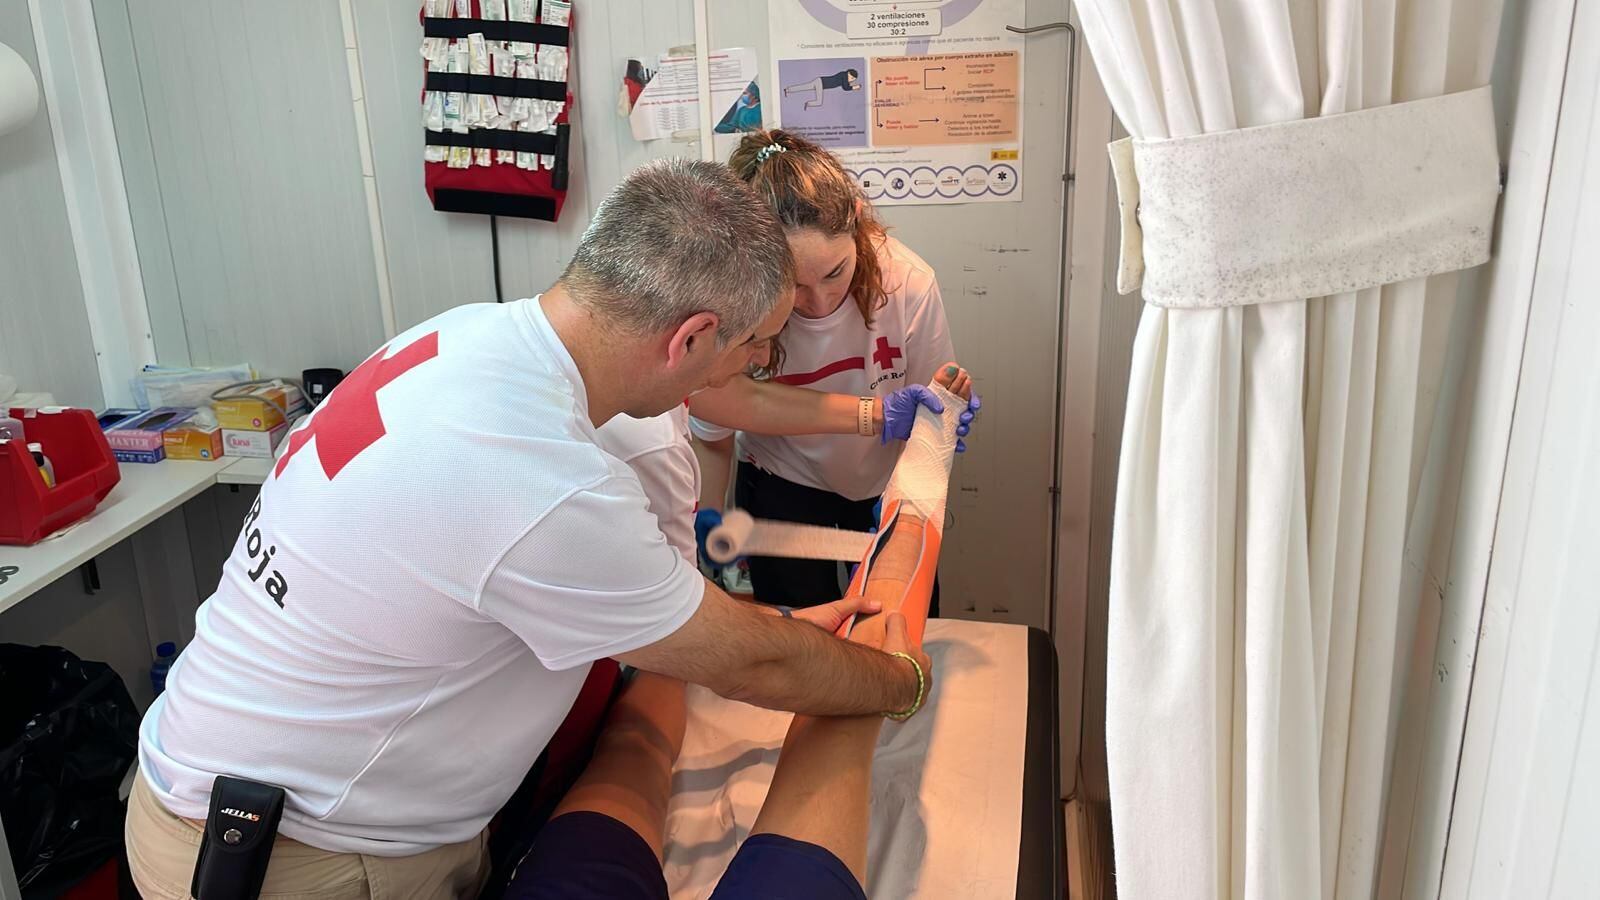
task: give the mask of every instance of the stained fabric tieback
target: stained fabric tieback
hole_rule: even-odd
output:
[[[1118,291],[1142,290],[1143,301],[1154,306],[1199,308],[1244,305],[1333,295],[1471,267],[1488,260],[1500,183],[1494,112],[1488,87],[1351,113],[1189,137],[1144,141],[1125,139],[1109,146],[1123,224]]]

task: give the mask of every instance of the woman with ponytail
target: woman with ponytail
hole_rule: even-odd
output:
[[[794,395],[747,376],[693,396],[689,406],[703,470],[700,532],[724,505],[728,475],[737,454],[734,505],[758,517],[866,531],[877,523],[873,509],[885,487],[918,406],[939,404],[925,389],[940,367],[956,359],[933,269],[902,243],[888,235],[850,176],[831,153],[798,135],[775,129],[746,134],[728,164],[769,205],[787,231],[795,269],[794,307],[767,372],[773,384],[809,387],[834,404],[855,397],[859,408],[857,434],[772,433],[773,414],[762,409]],[[787,606],[808,606],[839,599],[843,588],[839,566],[831,562],[757,557],[748,563],[757,600]],[[958,433],[965,435],[981,400],[973,393]],[[937,615],[937,586],[930,612]]]

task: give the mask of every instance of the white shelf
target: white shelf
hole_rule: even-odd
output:
[[[217,482],[217,475],[233,461],[224,459],[213,461],[186,461],[168,460],[154,464],[121,464],[122,480],[90,516],[59,534],[31,546],[0,546],[0,567],[16,567],[0,587],[0,613],[86,562]]]
[[[263,484],[273,467],[275,459],[239,458],[229,460],[225,459],[229,464],[217,474],[216,480],[218,484],[256,485]]]

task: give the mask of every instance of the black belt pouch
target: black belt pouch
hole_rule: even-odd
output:
[[[199,854],[191,885],[191,895],[199,900],[253,900],[260,894],[285,802],[285,790],[276,786],[220,775],[215,781]]]

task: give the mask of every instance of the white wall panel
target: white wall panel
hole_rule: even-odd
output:
[[[1447,898],[1591,898],[1600,892],[1600,681],[1600,443],[1600,369],[1594,365],[1594,347],[1600,340],[1600,259],[1592,250],[1600,244],[1600,59],[1589,49],[1600,36],[1600,8],[1577,3],[1545,215],[1479,641],[1441,896]]]
[[[205,365],[248,361],[269,374],[294,374],[313,365],[352,366],[383,341],[373,255],[337,4],[323,0],[284,0],[276,3],[130,0],[99,0],[96,16],[111,37],[132,43],[104,53],[108,80],[134,78],[139,91],[118,84],[111,94],[119,141],[130,149],[124,163],[142,264],[167,250],[171,263],[150,266],[145,280],[153,321],[167,338],[157,343],[163,362],[185,361],[171,343],[173,310],[178,309],[190,362]],[[125,35],[111,25],[125,14]]]
[[[34,120],[18,130],[0,136],[0,374],[15,375],[24,391],[52,391],[59,402],[99,408],[103,400],[49,119],[42,101]],[[0,40],[17,51],[38,76],[37,61],[27,0],[0,0]]]
[[[422,132],[419,103],[424,71],[418,51],[421,35],[417,4],[387,0],[353,0],[386,252],[398,327],[402,329],[459,304],[494,299],[488,217],[434,212],[423,188]],[[616,115],[616,99],[625,60],[631,56],[650,57],[672,45],[693,42],[692,5],[686,0],[579,0],[574,11],[575,136],[569,195],[559,223],[503,218],[499,220],[503,288],[507,299],[533,295],[555,281],[571,254],[595,204],[627,172],[650,159],[670,155],[698,156],[698,145],[660,141],[643,145],[633,139],[625,121]]]
[[[172,251],[168,237],[159,175],[139,74],[139,65],[127,0],[91,0],[115,131],[137,255],[158,360],[165,365],[188,365],[190,353]]]

